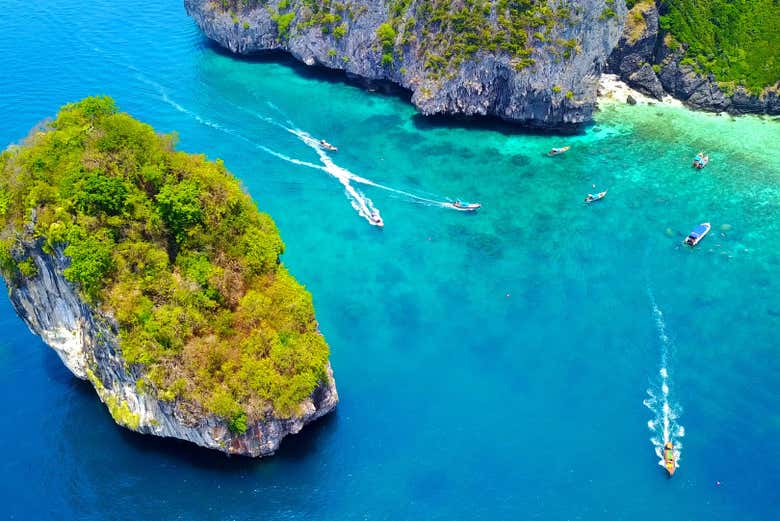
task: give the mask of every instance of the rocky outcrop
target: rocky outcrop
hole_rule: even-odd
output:
[[[305,7],[293,12],[294,17],[282,36],[274,19],[279,11],[280,0],[265,1],[254,7],[237,7],[232,13],[211,0],[184,0],[186,9],[208,37],[234,53],[248,54],[277,49],[287,51],[306,64],[344,70],[347,75],[368,82],[392,82],[412,92],[411,102],[425,115],[450,114],[469,116],[492,116],[529,126],[554,129],[569,129],[590,121],[596,106],[596,93],[599,76],[619,37],[626,11],[623,0],[559,0],[553,4],[569,13],[567,22],[556,24],[550,35],[533,39],[532,65],[522,68],[507,53],[480,51],[458,65],[446,75],[432,75],[426,68],[426,50],[421,47],[426,29],[418,23],[403,40],[402,49],[391,63],[383,62],[383,49],[377,38],[377,29],[390,18],[387,1],[345,2],[349,6],[358,5],[345,20],[343,34],[338,35],[303,21]],[[574,42],[568,53],[555,51],[555,42]]]
[[[780,114],[780,96],[776,89],[768,88],[759,97],[738,86],[731,92],[724,92],[712,75],[704,76],[696,72],[693,67],[684,63],[685,49],[681,47],[670,48],[668,36],[659,27],[659,8],[655,0],[643,0],[635,4],[627,16],[624,28],[617,46],[609,59],[609,69],[632,87],[650,96],[660,99],[667,94],[682,101],[688,106],[695,109],[736,114]]]
[[[660,100],[666,93],[652,67],[659,27],[658,22],[658,12],[652,0],[646,0],[635,5],[627,15],[624,29],[617,46],[608,61],[610,71],[619,75],[621,79],[634,88],[649,96]]]
[[[596,105],[598,78],[601,72],[614,72],[631,86],[658,100],[669,94],[692,108],[733,113],[780,114],[780,94],[771,87],[757,97],[739,86],[732,92],[724,92],[713,77],[698,75],[691,66],[683,63],[684,49],[671,49],[665,42],[665,34],[659,28],[659,9],[656,0],[639,0],[627,16],[625,0],[559,0],[549,4],[572,14],[557,23],[552,35],[531,38],[533,65],[518,70],[517,64],[507,53],[479,51],[443,76],[431,75],[426,67],[427,51],[421,44],[427,29],[418,24],[403,40],[402,50],[391,63],[383,62],[383,49],[377,38],[377,29],[390,18],[389,0],[367,2],[352,0],[344,2],[351,14],[345,21],[343,35],[306,22],[303,18],[312,14],[307,7],[285,11],[292,15],[284,35],[280,35],[276,17],[282,2],[289,7],[291,0],[270,0],[266,2],[226,2],[237,7],[231,10],[212,0],[184,0],[186,9],[208,37],[236,54],[250,54],[270,50],[287,51],[305,64],[344,70],[348,76],[375,87],[378,82],[388,82],[412,91],[411,101],[424,115],[445,114],[472,116],[492,116],[531,127],[570,130],[590,121]],[[576,52],[566,55],[556,52],[551,42],[576,41]]]
[[[232,432],[224,419],[193,409],[192,405],[180,401],[166,402],[137,387],[136,383],[141,375],[137,368],[128,367],[121,356],[116,323],[81,300],[74,285],[64,278],[63,272],[70,262],[60,249],[50,254],[44,252],[39,241],[23,242],[23,251],[15,252],[15,257],[32,259],[38,272],[29,278],[19,274],[9,282],[10,298],[17,312],[32,330],[54,349],[71,372],[79,378],[89,380],[117,423],[137,432],[186,440],[201,446],[232,454],[263,456],[272,454],[286,435],[299,432],[303,426],[334,409],[339,400],[331,368],[327,368],[327,378],[302,405],[299,415],[291,418],[268,417],[253,424],[242,434]]]

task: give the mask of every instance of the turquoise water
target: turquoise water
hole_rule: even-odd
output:
[[[716,117],[673,108],[612,105],[603,108],[594,127],[576,137],[527,135],[505,127],[445,125],[420,118],[404,99],[367,92],[280,59],[236,60],[210,47],[177,2],[59,2],[48,7],[10,0],[0,16],[2,144],[14,142],[64,103],[98,92],[112,95],[123,109],[163,131],[179,131],[181,148],[224,159],[261,207],[273,215],[288,246],[284,261],[313,294],[321,327],[329,342],[341,400],[338,411],[285,442],[277,456],[259,461],[229,458],[183,444],[136,435],[116,427],[88,385],[71,377],[53,352],[27,330],[4,297],[0,302],[0,401],[0,515],[16,519],[633,519],[767,520],[777,518],[780,451],[780,357],[780,146],[780,123],[769,119]],[[674,478],[666,478],[651,438],[664,439],[664,422],[680,458]],[[704,220],[714,229],[694,251],[680,245],[685,233]],[[457,198],[484,204],[475,216],[449,210],[438,203]],[[304,132],[338,145],[340,152],[321,157],[302,138]],[[690,169],[691,158],[700,148],[710,152],[711,163],[702,173]],[[381,212],[386,229],[372,228],[360,212],[373,206]],[[605,200],[585,207],[585,194],[609,188]],[[557,158],[544,157],[545,150],[567,143],[573,150]]]

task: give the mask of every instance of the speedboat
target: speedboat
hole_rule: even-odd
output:
[[[338,151],[338,147],[336,147],[323,139],[319,141],[319,146],[324,149],[335,152]]]
[[[477,203],[469,203],[457,200],[449,204],[455,209],[461,211],[475,211],[481,207],[481,204]]]
[[[695,158],[693,162],[693,166],[698,169],[702,169],[707,165],[709,161],[709,157],[700,152]]]
[[[685,244],[692,246],[696,246],[703,238],[710,231],[711,227],[710,223],[703,223],[699,225],[688,235],[684,241]]]
[[[570,149],[572,147],[568,146],[564,146],[566,147],[559,147],[561,148],[556,147],[551,149],[548,153],[548,156],[553,156],[558,155],[564,153]]]
[[[594,202],[602,199],[606,195],[608,191],[604,189],[604,191],[598,193],[594,195],[589,193],[585,199],[585,202],[588,203]]]
[[[369,220],[371,224],[380,228],[383,228],[384,224],[383,220],[380,215],[378,211],[372,211],[369,217]]]
[[[673,444],[671,442],[667,442],[664,446],[663,452],[664,466],[668,473],[670,477],[674,475],[676,468],[676,461]]]

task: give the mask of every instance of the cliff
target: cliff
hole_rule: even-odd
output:
[[[609,59],[609,69],[631,86],[650,96],[660,99],[663,95],[668,94],[682,101],[691,108],[710,111],[723,111],[735,114],[780,114],[780,93],[777,86],[765,87],[758,93],[748,91],[744,86],[737,85],[732,81],[718,81],[713,74],[706,74],[697,69],[696,62],[687,56],[687,44],[677,41],[673,35],[660,27],[659,18],[663,5],[652,0],[641,0],[634,5],[628,14],[623,32],[616,48]]]
[[[537,2],[521,8],[507,7],[507,2],[479,2],[456,7],[432,0],[359,2],[349,0],[341,4],[295,0],[260,2],[217,3],[210,0],[185,0],[186,9],[208,37],[234,53],[250,54],[273,49],[285,50],[306,64],[344,70],[347,75],[368,82],[392,82],[412,92],[412,102],[423,114],[488,115],[533,127],[566,129],[590,122],[595,106],[598,77],[619,37],[626,11],[622,0],[564,0],[556,2]]]
[[[199,256],[197,271],[211,270],[220,275],[225,266],[249,258],[242,244],[233,252],[193,227],[179,240],[167,235],[158,216],[146,213],[165,192],[161,177],[156,188],[143,182],[133,165],[147,155],[164,171],[166,162],[183,190],[179,176],[200,183],[197,203],[204,212],[214,204],[222,220],[227,222],[218,235],[238,228],[224,211],[226,207],[246,222],[254,243],[264,241],[251,223],[262,217],[219,166],[169,149],[171,142],[124,114],[116,113],[110,100],[95,98],[65,107],[49,128],[33,134],[23,146],[10,148],[0,156],[0,213],[3,223],[0,245],[0,263],[13,306],[32,331],[55,350],[68,369],[78,378],[89,380],[117,423],[136,432],[180,439],[231,454],[262,456],[274,453],[283,438],[336,408],[338,396],[324,341],[318,331],[308,295],[277,262],[251,272],[235,268],[229,279],[243,297],[221,286],[216,277],[200,278],[191,271],[192,254],[184,250],[210,250],[212,257]],[[96,262],[102,245],[92,240],[111,227],[107,240],[112,243],[104,265]],[[118,195],[125,198],[121,213],[91,207],[91,203],[116,204]],[[174,251],[154,253],[154,240],[167,240]],[[106,182],[120,180],[124,191],[107,191]],[[103,269],[92,288],[87,274]],[[274,238],[275,229],[267,229],[267,238]],[[282,301],[274,288],[285,289]],[[210,182],[201,172],[217,175]],[[134,182],[143,188],[132,195]],[[113,142],[114,134],[128,141]],[[208,199],[216,194],[221,204]],[[278,245],[270,253],[278,256]]]
[[[625,0],[552,0],[527,3],[516,9],[499,0],[458,4],[428,0],[382,0],[374,2],[351,0],[336,4],[325,0],[270,0],[266,2],[225,0],[184,0],[185,8],[208,37],[233,53],[250,54],[270,50],[284,50],[306,64],[344,70],[348,76],[366,83],[391,82],[412,92],[411,101],[424,115],[442,114],[497,117],[526,126],[569,131],[591,121],[596,105],[598,77],[603,72],[614,72],[631,85],[658,99],[668,93],[693,108],[734,113],[780,113],[780,98],[774,86],[757,95],[731,81],[727,85],[695,68],[686,55],[686,47],[659,29],[659,8],[653,0],[632,1],[628,17]]]
[[[38,274],[31,278],[21,277],[9,285],[9,295],[14,308],[30,329],[55,351],[69,370],[80,379],[88,379],[116,422],[125,427],[141,433],[184,440],[204,447],[239,455],[260,456],[274,454],[285,435],[298,433],[306,424],[330,412],[337,405],[338,397],[330,364],[327,368],[327,378],[302,405],[301,412],[294,417],[284,419],[272,417],[251,424],[243,434],[232,433],[228,421],[215,415],[188,410],[185,404],[159,400],[150,393],[139,393],[135,385],[142,373],[138,368],[129,368],[123,359],[118,339],[118,326],[112,318],[97,312],[81,300],[73,284],[64,278],[63,272],[69,265],[69,260],[59,249],[52,255],[43,252],[40,242],[25,243],[18,257],[33,259]]]

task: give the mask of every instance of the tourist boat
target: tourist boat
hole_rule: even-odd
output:
[[[548,156],[553,156],[561,154],[566,152],[572,147],[568,146],[557,148],[553,148],[548,152]]]
[[[709,160],[709,159],[708,155],[704,155],[703,153],[699,153],[695,158],[693,162],[693,166],[698,169],[703,169],[708,164]]]
[[[693,246],[697,245],[708,232],[710,231],[711,227],[710,223],[703,223],[698,226],[688,235],[684,241],[684,243],[688,245]]]
[[[585,203],[589,203],[600,200],[606,196],[607,192],[607,190],[598,193],[594,195],[589,193],[585,199]]]
[[[324,149],[327,150],[335,152],[338,151],[338,148],[330,143],[323,139],[319,141],[319,146]]]
[[[663,452],[664,466],[668,473],[670,477],[674,475],[676,468],[676,460],[673,445],[671,442],[667,442],[664,447]]]
[[[459,211],[475,211],[481,207],[481,204],[477,203],[470,203],[459,201],[455,201],[451,203],[450,202],[450,206]]]
[[[369,220],[371,224],[380,228],[383,228],[384,224],[383,220],[380,215],[378,211],[372,211],[369,217]]]

